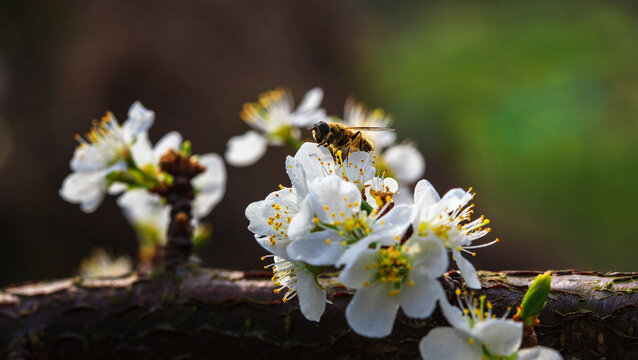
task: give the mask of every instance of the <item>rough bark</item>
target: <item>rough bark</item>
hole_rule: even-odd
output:
[[[182,276],[166,273],[149,278],[132,277],[112,280],[91,280],[71,279],[10,287],[0,293],[0,357],[14,359],[190,359],[285,358],[293,356],[309,359],[376,359],[395,358],[414,359],[418,357],[418,341],[434,326],[447,325],[437,311],[430,319],[419,321],[399,315],[391,336],[381,339],[368,339],[355,335],[347,326],[343,312],[352,294],[330,278],[322,279],[334,304],[329,306],[320,323],[309,322],[299,313],[296,299],[283,305],[268,279],[270,274],[201,269]],[[638,337],[633,333],[638,325],[638,273],[599,273],[568,271],[553,272],[552,292],[536,330],[539,343],[560,350],[566,359],[638,359]],[[498,315],[508,306],[517,307],[529,283],[539,272],[481,272],[482,291],[493,303]],[[449,272],[442,281],[450,296],[461,282],[457,272]]]

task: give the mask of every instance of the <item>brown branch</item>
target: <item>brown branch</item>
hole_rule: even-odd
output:
[[[324,358],[357,359],[396,358],[415,359],[418,355],[418,342],[432,326],[447,325],[438,312],[428,320],[415,320],[399,315],[391,336],[381,339],[368,339],[355,335],[347,326],[343,312],[352,294],[331,279],[322,279],[334,304],[329,306],[320,323],[309,322],[301,316],[296,300],[283,304],[276,295],[266,273],[248,273],[203,269],[180,277],[166,273],[150,278],[133,277],[114,280],[89,280],[73,279],[10,287],[0,293],[0,358],[75,359],[126,359],[275,358],[297,356],[306,359]],[[633,333],[638,325],[638,273],[615,273],[605,274],[571,271],[559,271],[553,273],[552,292],[536,330],[539,343],[560,350],[567,359],[638,359],[638,337]],[[518,305],[526,289],[538,272],[511,272],[482,272],[483,293],[492,301],[498,315],[507,307]],[[449,272],[442,281],[449,295],[461,283],[457,272]]]
[[[186,263],[192,254],[192,245],[193,229],[191,225],[191,218],[192,202],[195,196],[194,189],[191,183],[192,178],[205,171],[205,167],[197,162],[193,161],[191,157],[174,150],[170,150],[160,158],[160,167],[162,171],[170,174],[173,178],[172,184],[152,189],[152,191],[162,196],[171,207],[170,220],[167,236],[167,243],[164,249],[164,264],[167,269],[172,271],[176,270]]]

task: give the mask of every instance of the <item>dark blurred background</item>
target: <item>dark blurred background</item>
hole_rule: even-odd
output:
[[[57,196],[75,145],[73,134],[87,132],[91,121],[110,109],[122,121],[130,104],[138,99],[158,114],[150,133],[153,141],[174,129],[193,141],[195,152],[224,152],[227,139],[248,129],[237,117],[243,103],[254,100],[260,92],[279,86],[290,87],[298,100],[312,86],[324,87],[324,106],[330,114],[341,115],[346,96],[353,95],[373,107],[381,106],[394,115],[399,139],[412,138],[426,157],[426,177],[442,192],[454,186],[474,186],[480,211],[492,219],[490,239],[500,237],[500,244],[479,251],[473,262],[480,269],[532,269],[635,270],[638,251],[636,188],[638,177],[638,10],[631,2],[604,1],[566,2],[490,1],[468,2],[297,1],[249,2],[223,1],[39,1],[0,1],[0,284],[71,275],[93,246],[103,246],[115,252],[136,254],[136,236],[111,197],[93,214],[87,215]],[[269,148],[266,158],[253,167],[228,169],[228,189],[224,199],[207,219],[214,225],[213,238],[201,256],[209,266],[238,269],[260,269],[262,251],[247,230],[244,209],[250,202],[262,199],[280,183],[288,183],[283,166],[286,148]]]

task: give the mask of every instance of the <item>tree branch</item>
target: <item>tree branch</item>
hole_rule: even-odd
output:
[[[334,304],[329,306],[320,323],[309,322],[300,314],[296,300],[283,305],[279,295],[273,293],[268,273],[260,272],[241,272],[201,269],[180,277],[169,273],[158,274],[151,278],[132,277],[112,280],[93,280],[71,279],[10,287],[0,292],[0,358],[78,359],[233,358],[280,358],[299,355],[305,359],[323,358],[355,359],[400,358],[413,359],[418,356],[418,341],[434,326],[447,325],[438,311],[428,320],[415,320],[399,315],[391,336],[381,339],[368,339],[354,334],[347,326],[344,311],[352,294],[330,278],[322,279]],[[638,325],[638,273],[600,273],[569,271],[553,272],[552,292],[536,330],[539,343],[559,350],[568,359],[638,359],[638,338],[634,333]],[[496,314],[502,314],[507,306],[516,307],[520,302],[528,285],[539,272],[510,272],[480,272],[484,288],[476,293],[484,294],[492,301]],[[441,280],[449,295],[462,283],[457,272],[450,272]]]

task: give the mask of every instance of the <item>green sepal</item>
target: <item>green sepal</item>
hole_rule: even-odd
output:
[[[369,214],[371,214],[373,210],[373,209],[371,206],[367,201],[362,199],[360,209],[361,207],[361,210],[365,211]]]

